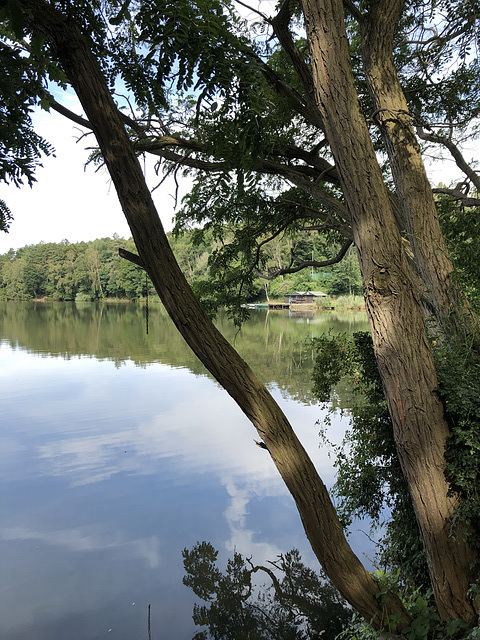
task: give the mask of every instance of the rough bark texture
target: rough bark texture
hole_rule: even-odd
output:
[[[402,210],[403,229],[412,247],[416,267],[424,285],[422,296],[428,311],[445,331],[453,330],[459,332],[478,328],[478,320],[459,291],[452,277],[453,270],[439,222],[432,190],[427,175],[406,100],[397,75],[392,52],[396,25],[404,4],[403,0],[381,0],[372,4],[371,12],[361,21],[362,33],[362,51],[366,76],[374,107],[375,119],[379,125],[387,151],[396,188]]]
[[[255,426],[296,503],[308,538],[316,555],[335,585],[357,611],[378,628],[383,626],[389,615],[400,613],[399,629],[409,622],[399,600],[392,595],[384,604],[377,598],[378,586],[348,545],[327,491],[308,456],[283,413],[263,385],[231,346],[216,329],[200,307],[174,258],[139,165],[99,68],[80,32],[65,20],[62,15],[40,0],[19,0],[31,27],[38,29],[55,45],[59,59],[80,100],[93,128],[139,252],[140,258],[173,321],[189,345],[209,370],[234,399]]]
[[[444,451],[449,429],[444,417],[443,407],[435,392],[437,381],[432,355],[426,338],[421,300],[406,257],[387,192],[354,86],[341,0],[302,0],[310,49],[317,101],[351,215],[354,237],[358,252],[368,313],[376,357],[386,394],[400,463],[411,494],[422,534],[439,613],[445,619],[460,618],[470,623],[475,622],[476,614],[466,592],[472,579],[470,563],[474,556],[463,541],[456,542],[449,537],[450,519],[458,501],[449,495],[444,473],[445,466]],[[418,243],[423,250],[430,237],[424,242],[420,236]]]

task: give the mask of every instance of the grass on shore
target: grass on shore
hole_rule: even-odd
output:
[[[330,306],[335,307],[335,310],[365,310],[365,304],[363,296],[355,295],[343,295],[341,296],[331,296],[324,298],[318,298],[316,301],[316,306],[321,307],[326,307]]]

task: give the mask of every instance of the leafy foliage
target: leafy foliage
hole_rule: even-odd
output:
[[[437,199],[437,206],[443,233],[460,281],[470,303],[479,311],[480,307],[480,262],[478,258],[480,254],[480,211],[478,207],[467,207],[457,202],[452,202],[450,198],[440,195]]]
[[[61,243],[44,243],[24,247],[0,256],[0,297],[7,299],[49,298],[59,300],[94,300],[108,298],[124,298],[135,299],[146,295],[146,284],[144,272],[133,264],[121,259],[118,254],[119,245],[134,251],[134,242],[115,237],[100,239],[90,242],[70,243],[66,240]]]
[[[4,200],[0,199],[0,231],[7,231],[9,226],[12,219],[12,215],[10,210],[6,204]]]
[[[450,340],[434,344],[434,349],[439,385],[439,392],[445,404],[447,415],[451,424],[450,438],[446,452],[448,477],[452,490],[460,494],[463,500],[455,516],[455,526],[453,530],[456,535],[468,536],[473,546],[480,549],[480,376],[480,356],[471,343]],[[474,586],[477,594],[479,585]]]
[[[398,570],[401,581],[426,593],[429,583],[425,557],[418,529],[412,522],[412,506],[397,457],[391,424],[369,334],[356,332],[353,337],[324,335],[313,340],[317,353],[314,372],[314,394],[323,402],[327,402],[341,378],[347,376],[353,386],[350,429],[346,433],[342,446],[337,449],[336,465],[338,472],[335,493],[340,500],[339,514],[345,525],[351,523],[353,517],[369,517],[374,527],[383,531],[378,551],[378,562],[392,570]],[[446,413],[451,425],[451,434],[446,453],[449,479],[452,491],[462,494],[463,501],[454,518],[452,535],[469,536],[473,545],[478,547],[480,524],[480,403],[480,365],[477,352],[471,345],[453,340],[440,342],[432,341],[439,382],[439,393],[445,404]]]
[[[33,108],[45,94],[41,76],[32,70],[29,60],[18,51],[4,43],[0,42],[0,63],[4,71],[0,79],[0,181],[8,183],[12,182],[17,187],[23,184],[24,179],[30,187],[35,180],[34,173],[35,169],[40,163],[41,155],[53,155],[53,147],[34,131],[31,116]],[[8,217],[3,216],[3,230],[6,230]],[[3,209],[4,215],[7,210]]]
[[[256,638],[264,640],[306,640],[321,634],[327,629],[330,637],[334,637],[348,626],[351,614],[344,601],[328,582],[322,573],[318,574],[304,565],[298,550],[292,550],[266,566],[257,566],[237,552],[229,559],[224,574],[219,570],[216,564],[218,553],[209,542],[198,543],[190,550],[184,548],[183,555],[185,572],[184,584],[192,589],[196,595],[209,605],[194,605],[193,619],[196,625],[208,628],[195,634],[195,640],[219,639],[226,640],[242,640],[246,638]],[[263,576],[267,583],[258,584],[253,581],[255,575]]]
[[[381,587],[382,598],[388,593],[399,591],[406,608],[412,619],[411,624],[402,631],[402,638],[409,640],[477,640],[480,631],[478,627],[468,630],[462,619],[451,620],[446,623],[442,621],[432,601],[432,594],[431,589],[424,593],[414,589],[406,591],[401,585],[399,573],[388,573],[378,569],[374,574]],[[370,625],[354,614],[351,626],[338,636],[336,640],[379,640],[383,637],[382,633],[374,631]]]

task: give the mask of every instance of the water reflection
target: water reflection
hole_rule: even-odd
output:
[[[323,572],[314,572],[303,563],[301,556],[295,549],[269,561],[267,565],[259,565],[236,551],[228,561],[226,571],[222,572],[216,561],[218,553],[210,543],[204,541],[195,545],[191,550],[185,548],[183,553],[185,572],[184,583],[189,586],[203,603],[195,608],[193,616],[195,623],[205,629],[200,637],[237,639],[254,638],[265,640],[301,640],[321,636],[326,632],[328,638],[335,638],[348,627],[352,614],[345,601],[327,580]]]
[[[229,396],[212,381],[187,347],[159,306],[150,316],[150,336],[145,335],[142,309],[136,305],[0,304],[0,398],[3,418],[0,446],[2,513],[0,540],[3,597],[0,606],[1,637],[39,639],[133,638],[145,633],[147,604],[152,603],[152,627],[160,638],[192,638],[192,595],[182,584],[181,548],[192,546],[199,539],[210,539],[225,557],[235,549],[262,562],[291,547],[299,547],[306,561],[313,562],[296,510],[266,452],[253,445],[254,430]],[[330,313],[319,323],[263,312],[255,315],[237,337],[234,328],[221,318],[218,325],[270,387],[329,485],[333,478],[328,452],[318,449],[318,407],[311,403],[309,384],[311,356],[305,350],[303,337],[320,333],[335,322]],[[337,318],[336,331],[352,320]],[[364,328],[364,318],[359,318],[358,329]]]

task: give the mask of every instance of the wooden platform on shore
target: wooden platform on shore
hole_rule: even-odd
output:
[[[247,308],[254,309],[288,310],[296,311],[309,310],[333,310],[336,308],[333,306],[318,306],[311,304],[275,302],[268,303],[260,303],[256,304],[254,303],[243,305]]]

